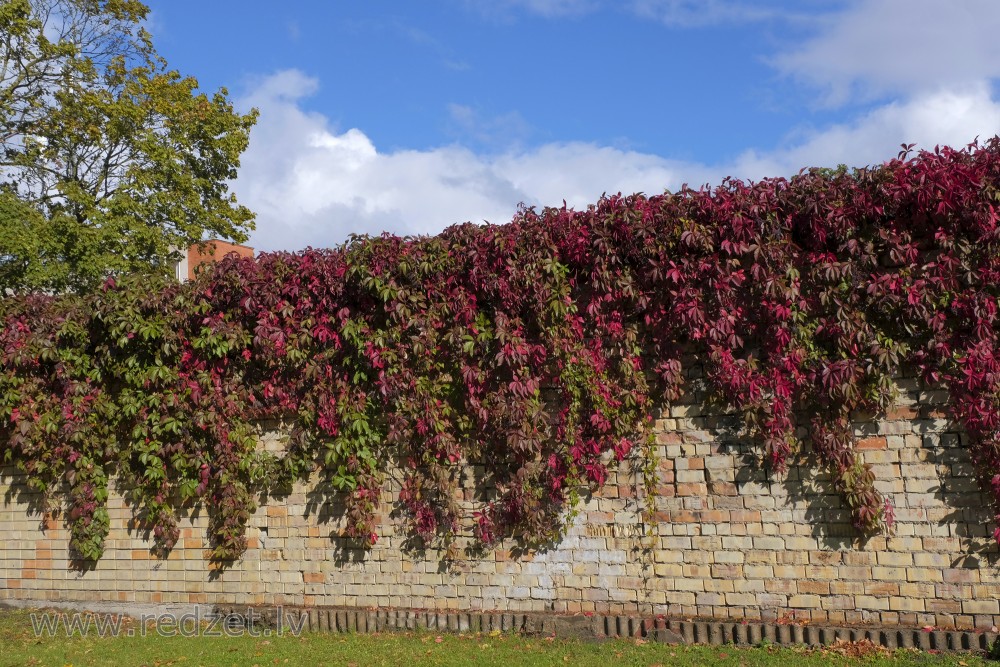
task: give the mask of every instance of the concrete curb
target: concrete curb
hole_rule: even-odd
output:
[[[728,644],[747,646],[765,644],[814,647],[867,640],[890,649],[903,648],[943,651],[989,650],[999,637],[996,632],[899,628],[848,627],[680,620],[632,616],[563,616],[551,614],[468,612],[446,612],[403,610],[358,610],[323,608],[281,608],[281,624],[286,627],[301,625],[303,630],[325,632],[360,633],[401,631],[476,632],[508,632],[534,636],[553,636],[595,641],[617,638],[643,638],[664,643],[721,645]],[[276,628],[279,622],[279,610],[254,608],[254,615],[265,627]],[[246,606],[217,606],[214,613],[237,620],[251,617]]]

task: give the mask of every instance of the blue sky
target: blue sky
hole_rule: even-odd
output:
[[[173,68],[197,77],[206,91],[226,86],[241,109],[259,108],[261,115],[233,189],[259,216],[250,244],[265,250],[337,245],[353,233],[434,233],[457,221],[507,222],[519,204],[587,206],[606,192],[660,192],[687,184],[717,183],[724,177],[790,176],[804,166],[869,165],[895,156],[901,143],[961,145],[1000,132],[1000,39],[999,0],[370,0],[288,0],[284,3],[222,0],[148,0],[154,43]]]

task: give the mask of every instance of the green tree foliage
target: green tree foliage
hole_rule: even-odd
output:
[[[111,274],[167,270],[172,248],[184,247],[208,234],[243,241],[253,226],[253,212],[237,203],[226,182],[234,177],[257,113],[237,114],[224,88],[212,95],[199,92],[197,80],[169,69],[141,25],[149,9],[137,0],[0,0],[0,291],[86,289]]]

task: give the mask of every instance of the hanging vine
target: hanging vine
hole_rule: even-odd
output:
[[[215,557],[235,558],[247,547],[243,533],[259,497],[319,471],[324,488],[346,499],[347,536],[372,545],[386,471],[402,470],[400,499],[413,535],[426,543],[449,542],[467,517],[483,545],[511,536],[539,543],[559,537],[562,517],[582,487],[600,488],[613,465],[645,446],[654,402],[683,394],[684,362],[691,354],[705,367],[709,389],[740,414],[772,471],[783,473],[802,427],[862,534],[879,531],[891,520],[891,505],[877,492],[871,468],[856,454],[851,414],[883,411],[894,399],[893,375],[914,367],[928,383],[948,388],[952,415],[966,430],[980,480],[995,509],[1000,510],[1000,374],[998,339],[1000,138],[981,145],[909,154],[866,170],[808,170],[790,179],[740,182],[658,196],[609,196],[585,210],[523,208],[508,225],[457,225],[432,238],[356,237],[338,249],[264,254],[255,260],[228,258],[184,286],[124,278],[89,296],[30,296],[0,298],[0,451],[33,488],[51,495],[66,483],[71,546],[81,558],[100,558],[108,528],[108,480],[118,478],[161,551],[176,544],[178,509],[198,502],[209,508]],[[289,447],[280,456],[258,450],[254,424],[276,417],[290,424]],[[462,472],[471,461],[485,469],[484,493],[468,518],[458,500]]]

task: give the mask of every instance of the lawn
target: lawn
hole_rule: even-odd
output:
[[[517,665],[682,665],[780,665],[784,667],[834,665],[955,665],[971,667],[997,664],[980,656],[965,654],[933,654],[902,650],[891,652],[872,646],[846,645],[824,650],[799,649],[671,646],[638,640],[591,643],[557,639],[531,638],[496,633],[461,635],[415,633],[352,635],[306,633],[300,636],[289,635],[264,637],[238,636],[159,636],[154,630],[141,635],[140,629],[126,620],[119,635],[134,635],[102,638],[93,635],[67,637],[64,628],[52,635],[35,636],[29,611],[0,610],[0,665],[74,665],[136,665],[192,667],[202,665],[268,666],[273,665],[502,665],[506,667]]]

